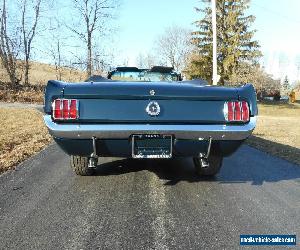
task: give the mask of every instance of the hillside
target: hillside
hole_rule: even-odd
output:
[[[9,78],[4,68],[0,64],[0,101],[5,102],[18,102],[37,103],[42,104],[44,96],[44,87],[48,80],[57,80],[57,74],[55,66],[47,64],[36,62],[31,62],[31,66],[29,79],[30,85],[28,86],[21,85],[16,88],[10,83]],[[81,71],[65,67],[61,69],[62,75],[62,80],[69,82],[78,82],[86,80],[86,73]],[[21,75],[21,72],[18,73]]]
[[[35,85],[44,85],[46,84],[48,80],[53,80],[57,79],[57,73],[54,65],[52,65],[36,62],[31,62],[30,76],[29,77],[30,84]],[[86,73],[81,71],[70,68],[66,67],[62,68],[62,79],[63,81],[74,82],[84,81],[86,78]],[[9,78],[4,68],[0,64],[0,82],[9,82]]]

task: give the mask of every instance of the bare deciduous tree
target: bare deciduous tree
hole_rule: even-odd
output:
[[[86,45],[87,51],[87,58],[86,62],[87,72],[88,77],[92,75],[93,63],[93,45],[94,33],[97,31],[102,31],[103,27],[104,19],[112,17],[108,10],[113,9],[117,6],[116,5],[114,0],[73,0],[74,6],[79,13],[81,20],[86,26],[82,29],[79,27],[74,28],[69,26],[69,29],[73,31]]]
[[[50,50],[51,55],[53,59],[55,65],[56,75],[57,80],[61,81],[62,79],[62,60],[61,47],[61,43],[60,39],[57,39],[53,45],[53,46]]]
[[[0,58],[3,66],[7,72],[11,82],[14,85],[18,85],[18,84],[20,80],[17,75],[17,59],[18,53],[20,49],[20,40],[18,36],[18,32],[16,27],[15,32],[9,33],[8,27],[6,3],[6,0],[2,0],[2,6],[0,20]]]
[[[184,28],[177,26],[173,25],[173,26],[167,28],[163,34],[157,39],[156,44],[156,48],[157,54],[160,58],[163,63],[167,66],[171,66],[177,71],[181,71],[185,68],[188,56],[192,50],[191,37],[191,32]]]
[[[55,18],[51,20],[50,25],[51,26],[49,30],[52,35],[47,37],[50,38],[50,45],[48,48],[48,52],[47,52],[51,57],[54,63],[56,72],[56,79],[61,81],[62,80],[63,60],[63,56],[62,49],[65,47],[63,42],[64,38],[61,37],[59,32],[62,26],[57,18]]]
[[[270,93],[273,90],[280,90],[281,87],[280,80],[276,79],[274,79],[272,75],[268,74],[263,67],[261,67],[258,65],[253,65],[249,63],[240,63],[236,71],[231,77],[227,83],[226,81],[226,85],[233,84],[248,83],[252,83],[257,91],[258,92],[262,94],[263,89],[264,90]]]
[[[111,47],[112,42],[113,44],[113,40],[108,46],[104,44],[103,45],[103,41],[95,41],[93,48],[94,53],[93,54],[93,68],[94,72],[92,73],[99,75],[106,76],[109,71],[113,68],[111,67],[116,66],[114,60],[115,62],[115,55],[117,50]],[[111,37],[108,38],[111,39]]]
[[[23,38],[24,60],[25,65],[24,74],[24,81],[25,85],[29,84],[29,72],[30,66],[29,61],[31,56],[32,42],[36,34],[36,31],[38,22],[40,15],[40,8],[42,0],[36,0],[33,7],[34,11],[34,15],[32,23],[30,24],[26,21],[26,17],[28,5],[28,1],[27,0],[23,0],[22,5],[22,20],[21,27]]]
[[[154,56],[149,53],[145,54],[145,55],[140,53],[140,55],[139,53],[136,59],[136,63],[139,68],[145,68],[150,69],[157,64],[158,64]]]

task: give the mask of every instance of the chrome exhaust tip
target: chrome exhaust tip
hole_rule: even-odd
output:
[[[200,158],[201,168],[208,168],[209,167],[209,163],[207,158]]]
[[[90,158],[89,159],[88,168],[96,168],[97,166],[97,158],[92,157]]]

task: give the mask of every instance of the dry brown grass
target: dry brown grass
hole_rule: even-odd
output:
[[[55,66],[36,62],[32,62],[30,73],[29,81],[31,84],[46,85],[49,79],[50,80],[56,80],[57,78],[56,73]],[[86,78],[86,73],[81,71],[69,68],[63,68],[62,71],[62,79],[63,81],[72,82],[77,82],[84,81]]]
[[[9,83],[1,83],[0,86],[0,101],[5,102],[21,102],[30,103],[43,104],[44,98],[44,86],[38,85],[22,86],[22,85],[17,88],[12,88],[11,84]]]
[[[45,126],[43,121],[42,114],[36,110],[30,109],[0,108],[0,173],[14,167],[18,164],[42,149],[51,142],[51,138]]]
[[[35,103],[42,104],[44,97],[44,88],[49,80],[57,80],[57,74],[55,66],[36,62],[31,62],[31,66],[29,79],[30,85],[26,86],[20,85],[17,89],[9,83],[9,77],[4,69],[0,64],[0,101],[5,102],[20,102]],[[69,82],[78,82],[86,80],[86,73],[81,71],[69,68],[62,68],[62,80]],[[21,72],[18,73],[21,75]]]
[[[281,157],[296,164],[300,165],[300,104],[297,103],[293,104],[259,104],[259,113],[257,125],[252,137],[247,141],[250,145],[274,155]]]
[[[29,80],[30,84],[35,85],[46,85],[47,81],[50,80],[56,80],[57,78],[57,73],[55,67],[55,66],[47,64],[36,62],[31,62],[30,65],[30,71]],[[86,73],[81,71],[70,68],[63,68],[62,71],[62,81],[77,82],[82,81],[86,79]],[[4,68],[0,64],[0,81],[3,82],[9,82],[9,78]],[[21,71],[17,74],[22,75]]]

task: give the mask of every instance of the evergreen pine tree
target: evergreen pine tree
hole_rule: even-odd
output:
[[[237,69],[241,62],[256,63],[261,54],[259,50],[259,43],[253,39],[256,30],[250,30],[250,27],[256,18],[252,15],[246,15],[245,12],[249,7],[250,0],[216,0],[217,24],[217,47],[218,73],[220,77],[219,85],[223,85]],[[193,37],[191,41],[195,44],[196,48],[195,52],[191,58],[190,64],[187,70],[188,75],[192,78],[203,78],[211,82],[212,76],[212,23],[211,19],[212,12],[210,6],[208,6],[202,9],[196,9],[198,12],[203,13],[203,18],[195,23],[198,30],[192,33]]]

